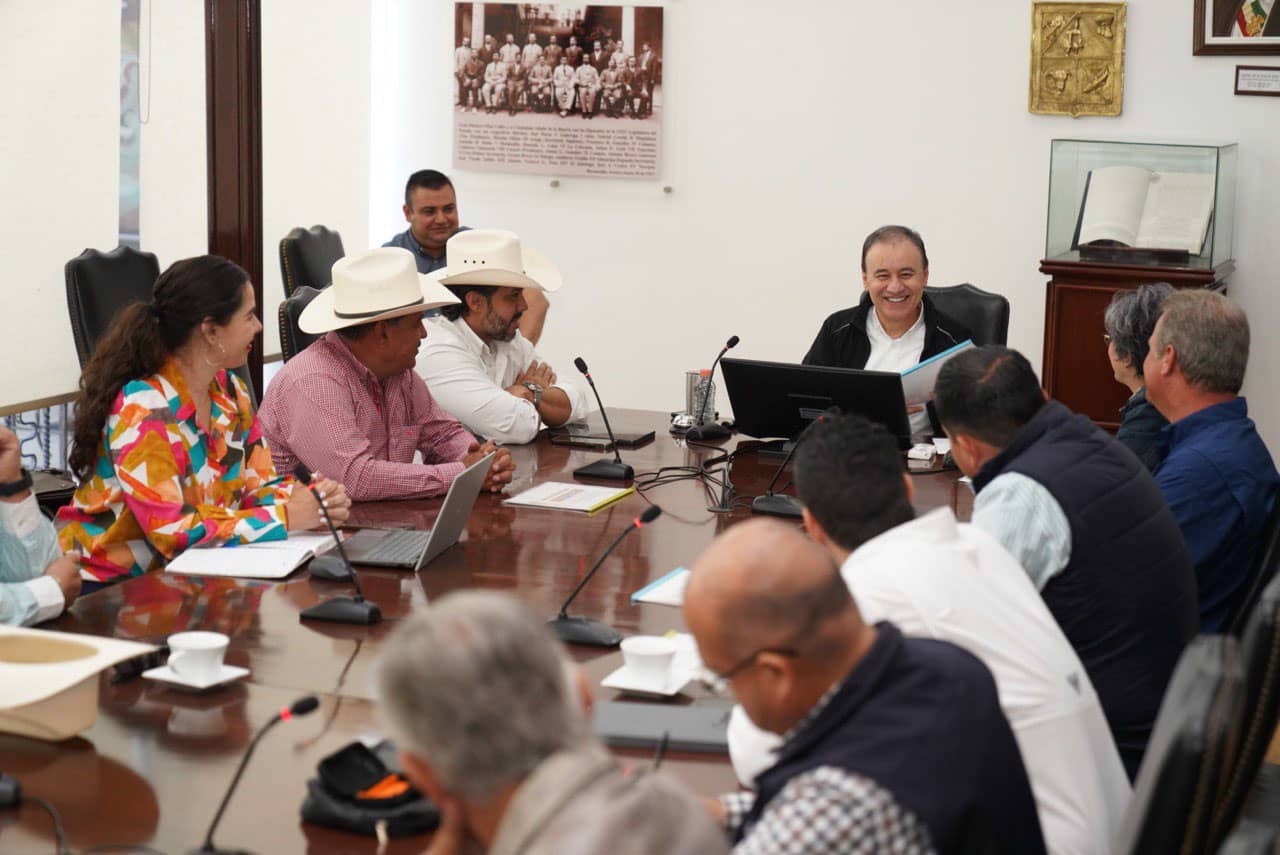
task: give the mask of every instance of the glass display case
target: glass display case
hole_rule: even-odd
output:
[[[1094,140],[1055,139],[1051,145],[1045,261],[1119,264],[1127,266],[1213,270],[1233,260],[1234,218],[1238,148],[1236,144],[1173,144]]]

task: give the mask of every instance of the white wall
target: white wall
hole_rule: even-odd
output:
[[[279,241],[292,227],[322,224],[339,231],[348,254],[367,249],[370,148],[370,3],[366,0],[271,0],[262,4],[263,217],[264,278],[263,287],[264,354],[279,353],[277,310],[283,296],[278,251]]]
[[[208,252],[205,31],[201,4],[172,4],[159,0],[144,0],[140,16],[139,56],[141,69],[140,114],[146,122],[141,128],[140,175],[140,248],[156,255],[162,271],[177,260]]]
[[[1035,116],[1027,112],[1030,3],[1018,0],[929,3],[905,17],[902,5],[820,1],[783,5],[694,1],[667,4],[665,31],[666,118],[665,179],[658,183],[564,178],[555,190],[544,177],[459,172],[455,176],[464,223],[512,228],[560,262],[567,283],[555,300],[541,351],[564,371],[575,354],[586,357],[610,404],[674,409],[682,403],[684,369],[706,366],[728,334],[741,335],[738,356],[798,361],[825,315],[856,300],[859,245],[866,232],[887,221],[918,227],[928,241],[933,285],[970,281],[1008,296],[1013,306],[1009,341],[1039,365],[1042,350],[1045,278],[1037,271],[1043,253],[1049,142],[1056,137],[1239,141],[1241,147],[1236,243],[1238,267],[1230,288],[1250,313],[1256,338],[1246,390],[1268,443],[1280,449],[1280,398],[1266,381],[1280,346],[1263,333],[1280,320],[1271,271],[1280,269],[1275,198],[1280,197],[1280,114],[1270,99],[1232,96],[1233,66],[1248,59],[1191,56],[1191,3],[1129,0],[1124,113],[1116,119]],[[374,79],[388,81],[372,125],[371,240],[404,229],[399,200],[405,175],[420,167],[451,167],[450,64],[453,3],[415,0],[375,0]],[[1100,336],[1088,336],[1080,347],[1099,347]]]
[[[0,234],[4,243],[0,259],[0,291],[5,317],[0,338],[0,408],[72,391],[78,379],[79,369],[66,308],[63,265],[87,247],[114,248],[118,232],[120,4],[85,0],[52,4],[39,0],[5,0],[0,3],[0,161]],[[102,37],[114,31],[115,39]]]

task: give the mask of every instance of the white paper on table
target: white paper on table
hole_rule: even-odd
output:
[[[941,455],[944,455],[950,452],[951,448],[951,442],[949,437],[934,437],[933,442],[936,452]]]
[[[683,604],[684,593],[689,577],[689,570],[679,567],[667,574],[642,588],[631,595],[632,603],[642,602],[679,607]]]

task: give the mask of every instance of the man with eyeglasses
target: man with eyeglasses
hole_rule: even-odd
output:
[[[793,527],[765,519],[735,526],[715,540],[693,565],[683,609],[713,687],[731,691],[755,725],[783,737],[776,764],[757,776],[755,793],[731,793],[708,805],[733,840],[736,854],[774,853],[813,855],[848,851],[1043,853],[1045,848],[1027,775],[990,673],[974,656],[947,642],[905,638],[891,623],[865,624],[832,558]]]

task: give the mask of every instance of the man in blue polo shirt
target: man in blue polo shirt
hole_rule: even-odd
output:
[[[1280,480],[1271,456],[1248,415],[1246,400],[1239,395],[1247,365],[1250,339],[1248,320],[1240,307],[1220,293],[1187,289],[1168,297],[1150,340],[1150,350],[1143,367],[1150,402],[1171,422],[1163,431],[1170,452],[1154,475],[1179,525],[1196,568],[1201,632],[1222,632],[1245,587]]]
[[[470,227],[460,226],[455,188],[448,177],[439,171],[427,169],[417,171],[409,177],[405,188],[403,212],[409,228],[390,239],[383,246],[404,248],[413,254],[419,273],[426,274],[447,267],[446,244],[453,235]],[[529,289],[524,295],[528,307],[518,326],[524,337],[536,345],[540,338],[550,304],[542,292]],[[433,310],[427,316],[439,314]]]
[[[874,851],[1036,855],[1046,851],[1027,774],[990,672],[975,656],[948,642],[904,637],[892,623],[865,624],[839,570],[825,551],[793,527],[766,519],[736,525],[715,540],[694,564],[682,609],[706,669],[704,681],[716,691],[730,691],[759,728],[783,736],[775,764],[755,777],[755,793],[732,793],[708,805],[735,844],[735,855],[798,855]]]

